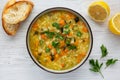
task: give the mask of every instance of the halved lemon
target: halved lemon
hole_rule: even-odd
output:
[[[111,32],[115,34],[120,35],[120,13],[118,13],[114,15],[109,21],[109,28]]]
[[[91,18],[95,21],[100,22],[104,22],[106,19],[110,14],[110,10],[109,5],[105,2],[101,0],[102,1],[99,1],[91,3],[88,9],[88,13]]]

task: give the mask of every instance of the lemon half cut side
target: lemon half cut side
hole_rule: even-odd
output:
[[[120,13],[118,13],[114,15],[109,21],[109,27],[110,31],[114,34],[120,35]]]
[[[106,2],[102,1],[99,1],[91,3],[88,9],[88,13],[89,15],[94,21],[99,22],[104,22],[106,19],[110,14],[110,10],[109,6]]]

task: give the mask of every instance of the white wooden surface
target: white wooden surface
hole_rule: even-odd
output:
[[[109,32],[108,27],[108,20],[105,21],[107,22],[100,24],[96,23],[89,18],[87,12],[88,5],[93,1],[96,1],[94,0],[33,0],[33,1],[35,5],[33,10],[29,18],[23,23],[22,23],[20,28],[16,36],[13,37],[7,36],[2,27],[1,20],[0,23],[0,80],[102,80],[101,76],[98,74],[89,71],[89,64],[87,59],[87,61],[83,66],[76,70],[70,73],[64,74],[55,74],[49,73],[43,70],[36,65],[31,59],[27,51],[26,46],[26,33],[30,23],[36,15],[46,9],[53,7],[67,7],[72,9],[78,12],[84,16],[90,25],[93,32],[94,38],[94,44],[93,49],[89,58],[90,59],[92,58],[99,59],[101,55],[100,49],[100,45],[103,44],[107,46],[109,53],[108,57],[107,55],[107,59],[109,58],[118,58],[119,60],[116,64],[103,71],[104,77],[105,75],[105,80],[119,80],[120,78],[120,36],[113,35],[113,34]],[[120,12],[120,0],[104,0],[110,5],[111,9],[111,13],[109,18],[108,19],[116,13],[116,12]],[[7,1],[8,0],[0,0],[0,19],[3,7]],[[105,63],[106,59],[102,59],[103,63],[104,61]]]

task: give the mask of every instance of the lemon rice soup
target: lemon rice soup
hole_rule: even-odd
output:
[[[29,32],[29,45],[31,53],[39,63],[40,64],[45,67],[52,70],[59,70],[57,71],[66,70],[72,68],[79,64],[86,56],[88,53],[88,52],[90,45],[90,34],[88,30],[87,26],[81,18],[75,15],[68,11],[59,10],[55,10],[55,11],[48,12],[45,14],[41,16],[35,21],[31,27],[31,28]]]

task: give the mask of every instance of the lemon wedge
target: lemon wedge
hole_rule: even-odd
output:
[[[99,1],[91,3],[88,9],[88,13],[89,15],[94,21],[99,22],[104,22],[106,19],[110,14],[110,9],[109,5],[105,2],[101,0],[102,1]]]
[[[114,15],[109,21],[109,28],[111,32],[115,34],[120,35],[120,13],[118,13]]]

